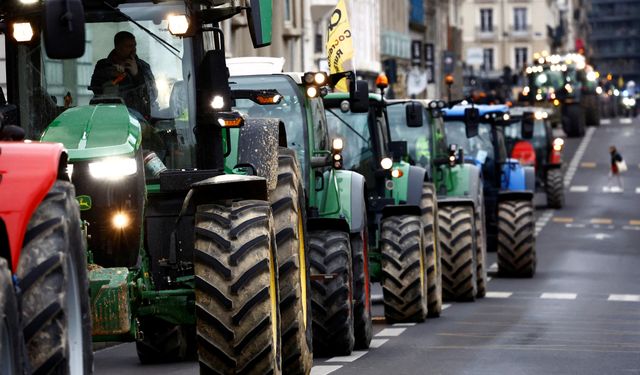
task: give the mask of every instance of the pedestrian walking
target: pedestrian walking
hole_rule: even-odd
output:
[[[624,187],[623,186],[623,181],[620,173],[626,172],[627,168],[626,163],[619,152],[617,151],[616,147],[612,145],[609,149],[610,156],[611,160],[611,165],[609,175],[608,185],[612,191],[615,190],[622,191]],[[611,188],[611,182],[615,177],[617,185]]]

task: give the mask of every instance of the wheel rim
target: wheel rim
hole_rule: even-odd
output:
[[[67,329],[67,334],[69,353],[69,370],[72,375],[76,374],[80,375],[84,373],[84,343],[82,327],[82,315],[80,299],[80,287],[75,267],[70,256],[66,256],[66,260],[68,273],[68,279],[66,291],[67,300],[66,307]]]
[[[0,375],[12,375],[17,373],[17,369],[15,368],[13,360],[14,356],[13,348],[11,346],[11,339],[9,331],[9,325],[6,318],[4,318],[0,327],[0,359],[3,359],[0,362]]]
[[[299,266],[301,289],[301,293],[303,316],[303,322],[305,330],[307,326],[307,312],[308,308],[307,303],[307,285],[306,262],[305,249],[304,245],[305,243],[302,216],[298,213],[298,223],[299,245]]]

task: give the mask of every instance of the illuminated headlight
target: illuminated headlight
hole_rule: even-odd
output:
[[[586,77],[588,80],[593,82],[594,81],[597,79],[596,73],[592,71],[591,71],[587,73]]]
[[[537,94],[536,96],[536,100],[541,101],[543,98],[541,94]]]
[[[506,121],[508,121],[510,119],[510,115],[505,113],[503,116],[503,120]]]
[[[117,180],[127,176],[135,174],[137,171],[137,164],[135,158],[109,158],[96,162],[89,163],[89,171],[91,176],[97,179]]]
[[[391,174],[393,178],[399,178],[403,176],[403,172],[399,169],[396,169],[392,170]]]
[[[602,94],[603,93],[603,89],[601,87],[597,87],[596,90],[595,90],[598,95]]]
[[[213,100],[211,102],[211,107],[214,109],[222,109],[224,106],[224,100],[222,96],[214,96]]]
[[[20,3],[24,5],[30,5],[35,4],[39,1],[37,0],[20,0]]]
[[[616,96],[619,96],[620,94],[620,93],[618,89],[614,89],[613,93],[615,97]]]
[[[553,142],[553,149],[557,151],[561,151],[563,147],[564,143],[564,140],[561,138],[555,138]]]
[[[636,100],[634,98],[630,98],[628,102],[629,104],[629,106],[635,106],[636,104]]]
[[[23,23],[13,23],[13,35],[14,39],[18,42],[28,42],[32,40],[34,33],[32,26],[28,21]]]
[[[565,89],[568,93],[572,93],[573,91],[573,89],[571,85],[567,83],[564,87]]]
[[[391,169],[393,165],[393,162],[391,158],[385,157],[387,158],[383,158],[380,163],[381,167],[386,170]]]
[[[341,152],[343,150],[344,144],[342,138],[334,138],[332,142],[332,150],[337,153]]]
[[[306,90],[307,97],[312,98],[313,98],[317,97],[319,93],[317,88],[312,86],[310,88],[309,86]]]
[[[169,32],[173,35],[180,36],[186,34],[189,28],[189,21],[186,15],[170,15],[168,18],[168,26]]]
[[[534,116],[536,120],[542,120],[543,118],[543,112],[537,111],[539,112],[535,112]]]
[[[131,220],[127,214],[122,212],[118,212],[112,216],[112,224],[114,228],[121,230],[125,228],[129,225]]]

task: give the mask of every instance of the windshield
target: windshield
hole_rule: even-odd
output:
[[[432,157],[430,139],[431,141],[431,117],[423,110],[423,126],[416,128],[409,128],[406,124],[406,105],[400,105],[391,105],[387,107],[388,116],[392,141],[406,141],[409,159],[410,164],[417,164],[426,168],[430,168],[430,160]]]
[[[537,150],[546,146],[547,138],[546,130],[544,120],[534,120],[534,130],[532,139],[529,140]],[[522,136],[521,131],[522,125],[521,121],[518,121],[509,125],[505,127],[505,136],[510,144],[514,143],[514,141],[521,140]]]
[[[373,143],[368,122],[369,114],[365,113],[342,112],[339,108],[332,108],[326,110],[327,123],[331,139],[339,137],[344,140],[344,148],[342,152],[344,169],[360,171],[366,171],[372,164],[375,165],[375,155]]]
[[[279,76],[255,76],[233,77],[230,80],[232,90],[255,90],[270,89],[275,90],[283,97],[280,103],[275,105],[260,105],[248,99],[236,99],[234,109],[247,116],[261,118],[277,118],[283,121],[286,131],[288,147],[297,151],[301,163],[303,166],[305,143],[306,113],[303,111],[304,99],[294,82],[286,76]]]
[[[484,164],[490,159],[495,161],[495,153],[492,141],[491,131],[492,129],[491,125],[484,123],[480,123],[477,136],[470,138],[466,137],[465,125],[463,121],[454,120],[450,121],[448,119],[445,123],[445,130],[447,139],[450,144],[455,144],[464,150],[465,157],[469,157],[473,158],[478,162]]]
[[[21,100],[21,123],[29,125],[34,137],[38,137],[50,122],[67,108],[88,105],[92,99],[108,97],[125,103],[133,116],[143,124],[143,147],[155,151],[168,168],[192,167],[195,141],[193,134],[195,106],[194,96],[191,39],[174,37],[168,32],[167,14],[185,11],[183,6],[121,5],[119,9],[167,43],[161,42],[121,15],[114,11],[87,14],[85,55],[75,60],[51,60],[42,56],[43,69],[39,71],[31,62],[41,49],[21,46],[20,61],[32,75],[39,74],[37,85],[28,78],[19,80],[20,92],[27,93],[28,97]]]

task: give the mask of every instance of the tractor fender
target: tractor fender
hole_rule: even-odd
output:
[[[546,171],[547,170],[558,169],[562,168],[562,164],[560,163],[549,163],[544,165]]]
[[[335,217],[315,217],[313,218],[307,218],[307,223],[306,223],[308,231],[321,230],[327,230],[338,231],[348,233],[350,232],[349,224],[345,218]]]
[[[9,248],[0,247],[0,256],[8,259],[12,271],[16,270],[27,226],[32,215],[40,203],[47,194],[57,179],[67,179],[66,172],[67,155],[61,143],[40,143],[0,142],[0,197],[10,197],[10,199],[0,199],[0,221],[4,223]]]
[[[470,165],[468,169],[468,197],[473,200],[474,204],[478,205],[483,203],[479,202],[481,193],[483,188],[482,185],[483,184],[481,176],[481,168],[474,165]]]
[[[535,167],[531,166],[527,166],[523,167],[525,175],[525,189],[528,191],[535,191],[536,178],[535,173]]]
[[[191,204],[195,206],[211,203],[218,201],[230,199],[261,200],[268,201],[267,181],[264,177],[245,175],[223,174],[200,181],[191,185],[191,189],[186,198],[185,197],[184,207]]]
[[[502,181],[501,186],[503,190],[519,191],[524,190],[529,190],[533,191],[535,188],[535,169],[531,166],[523,166],[515,159],[509,159],[502,167]]]
[[[459,197],[453,197],[449,198],[447,197],[445,198],[438,198],[437,205],[438,203],[438,208],[449,206],[468,206],[472,207],[475,212],[475,207],[478,201],[469,198]]]
[[[351,204],[351,233],[359,233],[365,229],[366,221],[366,214],[367,212],[365,198],[365,177],[355,172],[349,172],[351,175],[351,194],[350,198]]]
[[[324,173],[324,176],[327,186],[320,195],[320,218],[325,219],[340,219],[344,220],[348,228],[348,232],[354,233],[358,233],[363,230],[366,222],[365,184],[365,180],[363,176],[353,171],[339,170],[331,170]],[[316,220],[311,218],[307,220]]]
[[[513,200],[533,200],[534,195],[533,191],[502,191],[498,193],[498,202]]]
[[[283,138],[286,145],[286,134],[280,134],[284,132],[284,124],[279,119],[265,118],[248,118],[240,129],[238,137],[238,162],[237,166],[252,166],[257,176],[266,178],[267,186],[270,191],[275,189],[277,184],[278,154],[278,148]]]
[[[382,210],[382,217],[383,219],[387,217],[402,215],[410,215],[421,216],[422,212],[419,205],[386,205]]]
[[[420,167],[414,166],[409,166],[408,170],[406,200],[406,205],[413,205],[419,207],[422,195],[423,182],[428,178],[426,169]]]

